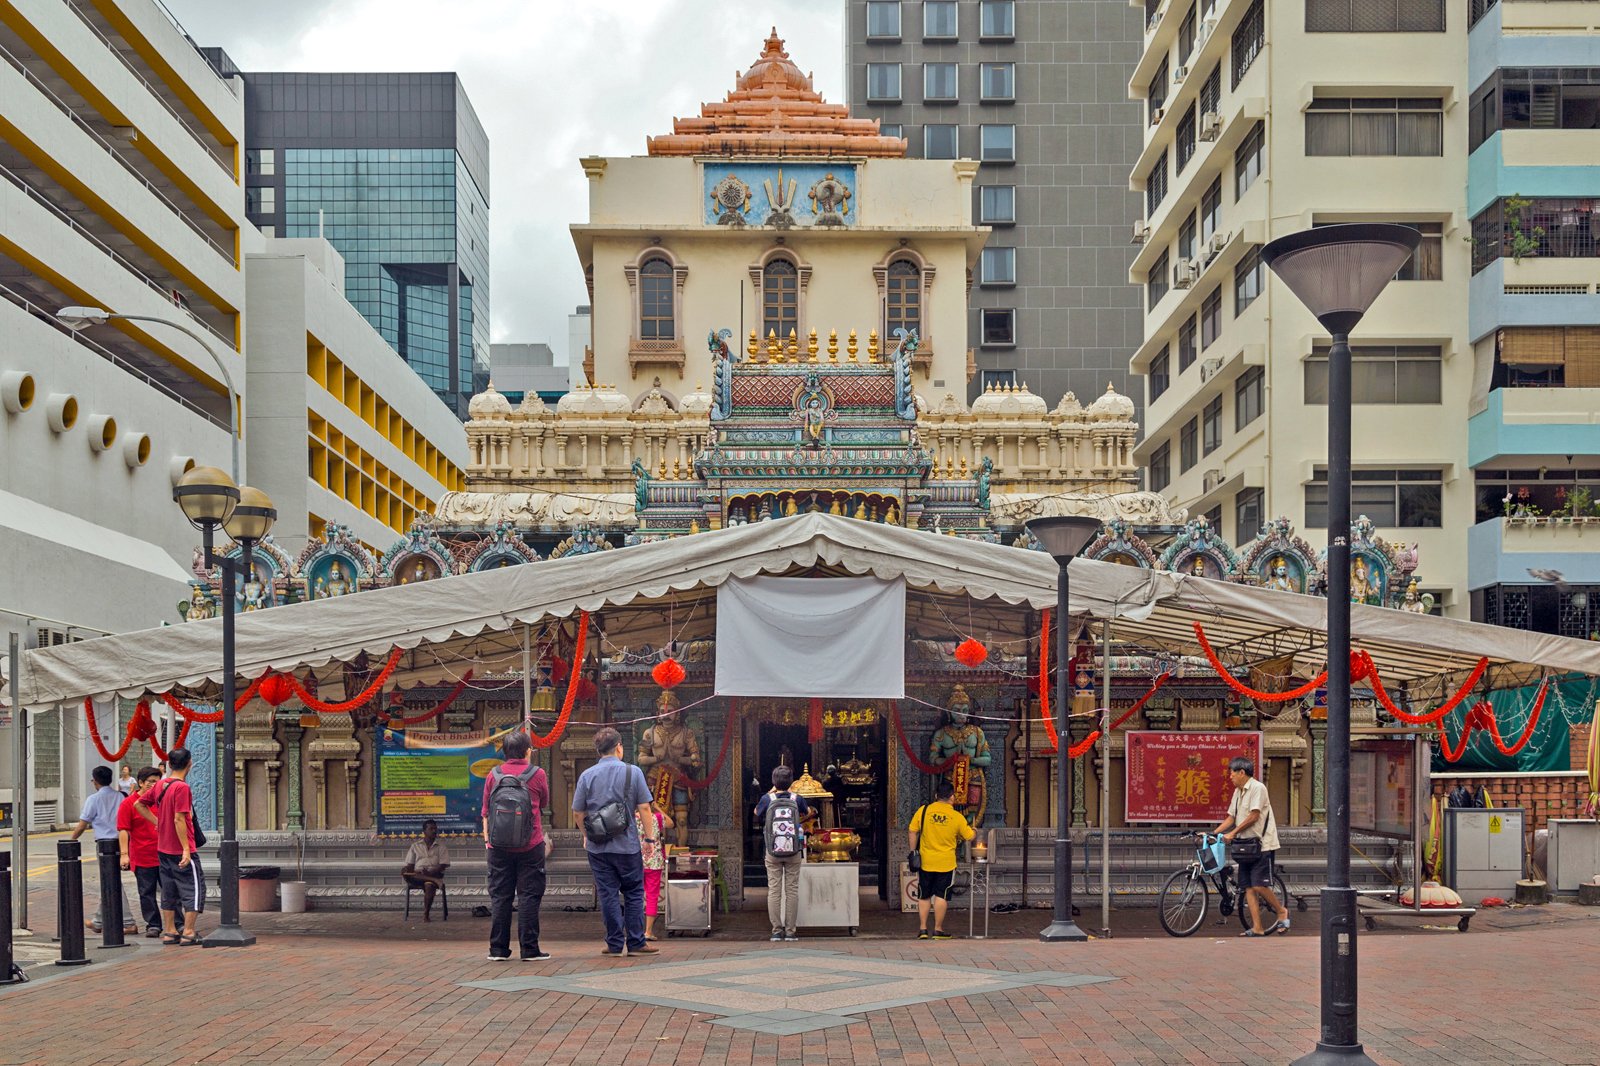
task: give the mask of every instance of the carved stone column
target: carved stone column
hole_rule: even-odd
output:
[[[1071,826],[1076,827],[1087,826],[1086,788],[1091,772],[1080,760],[1080,765],[1075,766],[1072,781]],[[1080,743],[1096,726],[1092,718],[1076,718],[1069,721],[1069,734],[1073,745]]]
[[[1309,723],[1311,735],[1311,790],[1311,821],[1313,825],[1326,825],[1325,783],[1327,719],[1312,718]]]
[[[275,829],[277,780],[282,765],[280,760],[281,748],[275,736],[275,717],[273,709],[263,701],[254,701],[236,715],[236,755],[234,788],[239,816],[238,827],[242,829]],[[263,763],[266,795],[253,805],[248,801],[247,772],[251,762]]]
[[[302,831],[305,827],[301,785],[302,739],[304,731],[299,724],[297,715],[283,719],[283,727],[286,744],[285,759],[288,771],[285,820],[285,828],[289,831]]]
[[[343,806],[347,819],[344,828],[355,829],[355,776],[347,773],[348,785],[338,796],[331,796],[330,763],[341,763],[358,766],[360,757],[360,742],[352,735],[341,736],[331,733],[325,718],[325,723],[309,746],[310,765],[315,789],[314,810],[318,817],[315,828],[324,829],[330,828],[331,815]]]

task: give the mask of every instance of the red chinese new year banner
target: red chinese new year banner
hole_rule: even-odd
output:
[[[1261,732],[1199,732],[1133,731],[1126,733],[1126,823],[1219,823],[1226,815],[1233,790],[1227,764],[1238,755],[1252,759],[1259,777],[1261,764]]]

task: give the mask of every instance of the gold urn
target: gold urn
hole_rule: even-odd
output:
[[[846,862],[855,861],[861,844],[860,836],[854,831],[849,829],[829,829],[815,832],[807,840],[807,856],[810,861],[819,862]]]

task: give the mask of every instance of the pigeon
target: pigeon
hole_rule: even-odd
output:
[[[1559,590],[1565,590],[1568,586],[1561,571],[1557,570],[1541,568],[1527,568],[1528,575],[1536,579],[1553,584]]]

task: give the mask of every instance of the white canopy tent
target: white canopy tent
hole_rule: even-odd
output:
[[[240,678],[312,668],[405,650],[393,680],[401,685],[440,680],[454,663],[470,661],[482,669],[519,669],[524,627],[586,611],[600,615],[607,639],[614,647],[709,637],[714,630],[715,588],[732,577],[762,574],[844,573],[905,580],[912,590],[906,625],[911,636],[950,640],[953,624],[1002,637],[1031,636],[1032,611],[1055,605],[1057,565],[1044,553],[820,514],[808,514],[655,543],[279,607],[238,617],[237,667]],[[1196,621],[1231,669],[1269,660],[1309,676],[1323,668],[1326,620],[1325,600],[1183,575],[1080,560],[1071,565],[1070,594],[1073,614],[1112,620],[1118,645],[1153,654],[1194,654]],[[1353,644],[1373,656],[1389,688],[1445,686],[1487,656],[1494,686],[1525,684],[1548,670],[1600,675],[1600,644],[1358,604],[1352,611]],[[23,656],[21,703],[39,708],[116,695],[131,697],[221,682],[221,621],[207,620],[32,651]]]

